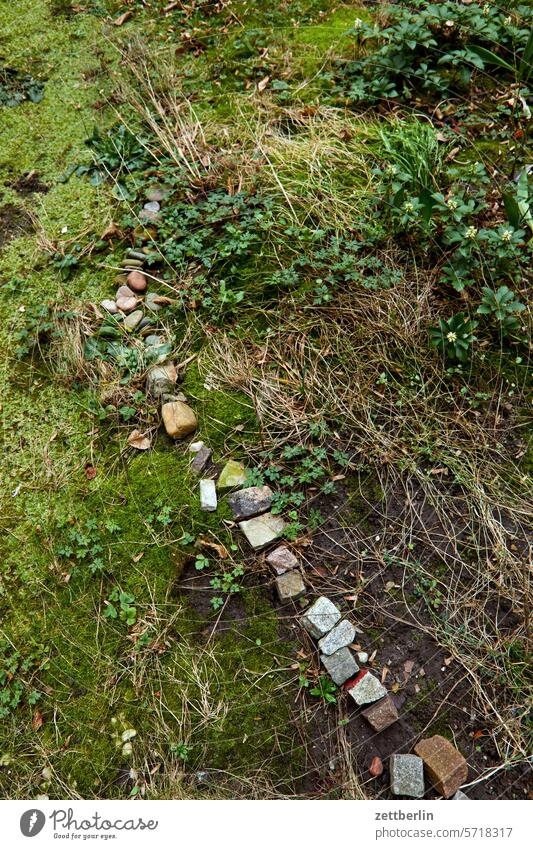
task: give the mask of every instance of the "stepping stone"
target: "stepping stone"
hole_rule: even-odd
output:
[[[362,711],[362,715],[369,723],[376,732],[380,732],[396,722],[399,718],[397,710],[390,696],[389,696],[374,704],[370,707]]]
[[[243,489],[228,496],[227,500],[233,513],[235,519],[240,520],[252,517],[265,512],[270,509],[273,493],[269,486],[255,486]]]
[[[446,798],[453,796],[466,781],[468,777],[468,765],[464,757],[450,741],[440,735],[435,736],[421,740],[413,749],[423,760],[430,782],[440,794]]]
[[[349,694],[359,706],[366,704],[372,703],[388,695],[387,690],[374,675],[367,671],[363,671],[352,683],[348,689]]]
[[[391,756],[389,764],[390,768],[391,790],[394,795],[399,796],[407,796],[413,798],[422,798],[425,791],[423,766],[423,762],[421,758],[410,754],[397,754]]]
[[[270,513],[265,513],[263,515],[240,522],[239,527],[244,534],[251,547],[256,551],[260,550],[276,540],[282,533],[285,527],[285,523],[283,519]]]
[[[469,800],[469,797],[461,791],[459,789],[454,795],[451,800]]]
[[[181,401],[174,401],[163,404],[162,409],[162,415],[163,421],[167,434],[173,438],[177,439],[185,437],[194,431],[197,426],[197,419],[193,410],[185,403]]]
[[[321,662],[335,683],[341,685],[347,680],[357,673],[359,669],[354,657],[347,647],[343,647],[334,653],[329,655],[321,655]]]
[[[232,460],[230,460],[225,465],[221,472],[217,482],[218,489],[232,489],[240,486],[246,482],[246,470],[243,463]]]
[[[164,394],[173,392],[177,379],[177,372],[173,363],[168,363],[164,365],[154,366],[148,370],[146,380],[146,393],[154,398],[162,397]]]
[[[212,450],[208,448],[204,445],[200,450],[196,452],[190,465],[191,471],[195,474],[201,474],[208,466],[211,460],[212,454]]]
[[[136,310],[125,317],[123,325],[129,332],[135,330],[142,320],[143,316],[142,310]]]
[[[147,286],[147,281],[145,275],[140,271],[134,270],[129,273],[127,277],[127,283],[130,288],[136,292],[144,292]]]
[[[202,479],[200,482],[200,505],[202,511],[212,512],[217,509],[217,498],[215,482],[209,479]]]
[[[303,578],[300,572],[296,570],[291,570],[277,577],[276,582],[276,587],[280,601],[283,603],[290,601],[294,601],[304,595],[306,588]]]
[[[266,557],[266,561],[274,570],[276,574],[280,575],[291,569],[298,567],[298,560],[286,546],[280,545]]]
[[[318,647],[322,654],[326,655],[330,655],[342,648],[349,645],[353,642],[355,635],[355,626],[347,620],[343,620],[337,625],[325,636],[319,640]]]
[[[311,636],[317,639],[321,638],[333,628],[341,618],[341,612],[327,597],[319,597],[300,619],[301,624]]]

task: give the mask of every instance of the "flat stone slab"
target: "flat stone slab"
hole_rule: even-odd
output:
[[[405,796],[413,798],[422,798],[425,792],[423,762],[421,758],[415,755],[407,754],[396,754],[391,756],[389,764],[390,770],[391,790],[394,795],[399,796]]]
[[[389,695],[380,701],[373,704],[368,708],[362,711],[362,715],[376,732],[380,732],[395,723],[399,718],[398,711]]]
[[[337,623],[341,618],[341,612],[331,600],[326,597],[319,597],[314,603],[303,615],[300,620],[302,625],[313,638],[319,639],[329,632]]]
[[[452,796],[458,791],[460,786],[466,782],[468,777],[468,764],[463,756],[450,741],[439,734],[422,740],[414,747],[414,751],[422,758],[430,782],[440,794],[446,798]]]
[[[271,505],[273,493],[269,486],[255,486],[246,488],[231,494],[226,498],[236,520],[241,520],[256,516],[269,510]]]
[[[355,635],[355,626],[347,620],[343,620],[338,624],[325,636],[319,640],[318,647],[322,654],[326,655],[330,655],[342,648],[349,645],[353,642]]]
[[[201,474],[207,467],[210,463],[212,455],[212,450],[203,445],[194,455],[190,465],[191,471],[195,474]]]
[[[266,514],[246,520],[239,523],[239,527],[244,534],[251,547],[256,551],[260,550],[276,540],[282,534],[286,524],[282,518],[271,513],[264,513]]]
[[[306,587],[301,573],[297,570],[291,570],[277,577],[276,582],[276,587],[280,601],[283,603],[290,601],[294,601],[301,597],[306,591]]]
[[[348,689],[349,694],[359,706],[366,704],[372,703],[388,695],[387,690],[375,676],[366,671],[359,675]]]
[[[274,570],[276,574],[280,575],[291,569],[298,567],[298,560],[286,546],[283,545],[279,546],[266,557],[266,561]]]
[[[246,482],[246,470],[244,464],[230,459],[225,465],[221,472],[217,482],[217,487],[220,489],[229,489],[241,486]]]
[[[353,655],[347,647],[343,647],[334,653],[329,655],[321,655],[321,662],[335,683],[340,685],[358,672],[359,668]]]
[[[217,509],[217,498],[215,482],[209,479],[202,479],[200,482],[200,506],[203,511],[212,512]]]

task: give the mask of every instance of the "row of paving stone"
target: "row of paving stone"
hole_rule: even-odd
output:
[[[363,707],[362,716],[378,734],[399,720],[397,708],[385,687],[368,669],[361,670],[358,663],[366,664],[369,654],[361,651],[355,656],[350,648],[356,633],[355,625],[343,616],[338,607],[328,598],[320,597],[309,607],[300,620],[303,627],[318,643],[321,663],[334,682],[345,689],[358,707]],[[229,492],[227,500],[240,529],[254,552],[260,552],[279,542],[285,528],[285,520],[271,512],[273,493],[269,486],[247,486],[247,471],[243,463],[230,459],[219,473],[212,459],[212,451],[201,440],[188,445],[192,455],[191,470],[197,475],[206,475],[198,481],[201,510],[212,512],[218,508],[218,492]],[[395,754],[390,757],[390,788],[394,795],[422,799],[426,789],[424,776],[444,798],[467,799],[459,788],[467,779],[468,767],[465,759],[449,740],[437,735],[420,741],[414,748],[415,754]],[[147,394],[161,401],[161,415],[166,432],[172,439],[181,439],[194,433],[198,424],[196,415],[181,393],[176,393],[177,369],[164,353],[148,371],[146,379]],[[138,307],[147,287],[147,281],[142,269],[147,254],[130,250],[123,264],[128,273],[126,278],[117,280],[120,284],[114,300],[103,300],[100,305],[111,314],[121,313],[126,330],[143,330],[153,324]],[[278,597],[282,603],[298,600],[306,593],[306,585],[299,561],[286,545],[278,544],[266,554],[266,561],[274,572]],[[156,188],[149,195],[140,217],[146,221],[157,220],[164,193]],[[148,293],[144,298],[145,305],[155,313],[160,307],[158,301],[166,301]],[[164,338],[155,336],[145,341],[163,349]]]
[[[343,618],[340,609],[327,597],[319,597],[300,618],[303,627],[318,643],[321,663],[338,686],[342,685],[358,707],[370,706],[362,710],[362,716],[376,732],[381,732],[400,719],[396,707],[385,686],[368,670],[360,670],[354,655],[349,647],[354,640],[356,629],[353,623]],[[458,789],[468,778],[468,766],[466,760],[450,741],[439,734],[419,741],[414,748],[415,754],[395,754],[390,757],[390,772],[391,790],[394,795],[421,799],[426,791],[425,776],[438,793],[446,798],[463,799],[468,798]]]

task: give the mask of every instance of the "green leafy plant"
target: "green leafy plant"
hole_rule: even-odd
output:
[[[460,311],[447,320],[440,319],[437,327],[430,328],[430,339],[432,346],[438,348],[446,357],[466,363],[470,347],[476,339],[473,332],[477,326],[477,322],[469,319]]]
[[[476,310],[478,314],[490,316],[495,318],[500,323],[502,331],[506,333],[517,328],[519,324],[518,314],[525,310],[525,305],[515,298],[514,294],[507,286],[502,285],[496,291],[484,286],[482,290],[483,294],[481,303]]]
[[[30,705],[34,705],[40,700],[42,695],[41,690],[33,686],[33,680],[38,672],[48,667],[49,657],[48,647],[41,645],[34,647],[31,652],[24,654],[16,649],[10,642],[4,639],[0,639],[0,719],[4,719],[24,701]]]
[[[337,700],[335,694],[338,688],[328,676],[320,676],[314,686],[309,689],[309,694],[322,699],[329,704],[336,704]]]
[[[112,619],[119,619],[125,621],[128,626],[133,626],[137,619],[137,610],[135,606],[135,597],[130,593],[115,588],[110,594],[106,602],[104,613],[105,618]]]
[[[219,609],[224,603],[224,597],[241,592],[241,586],[240,579],[244,573],[244,566],[238,565],[228,570],[221,570],[211,579],[210,584],[213,589],[222,593],[224,596],[214,596],[211,600],[211,604],[214,610]]]

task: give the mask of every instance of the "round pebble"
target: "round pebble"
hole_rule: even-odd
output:
[[[127,279],[128,284],[131,289],[135,292],[144,292],[147,286],[147,281],[145,275],[140,271],[134,270],[129,273]]]
[[[357,656],[360,663],[365,664],[367,663],[369,657],[368,653],[361,651],[362,652],[358,652]]]
[[[128,315],[124,320],[124,326],[127,330],[131,331],[135,329],[143,319],[143,312],[140,310],[136,310]]]
[[[160,206],[159,202],[155,201],[150,201],[145,204],[144,205],[143,209],[150,212],[159,212],[160,208]]]
[[[117,306],[114,300],[107,299],[100,301],[100,306],[108,312],[112,314],[117,314],[118,310]]]
[[[124,312],[128,313],[135,309],[138,303],[138,299],[135,297],[117,297],[116,304],[119,309]]]

